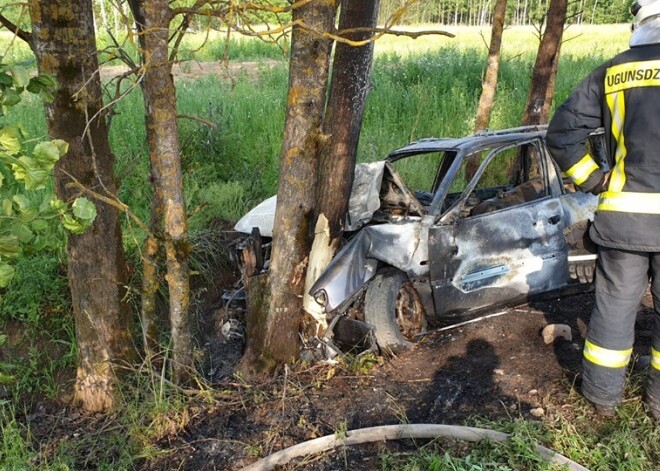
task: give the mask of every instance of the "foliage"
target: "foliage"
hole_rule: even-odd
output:
[[[486,0],[381,0],[381,7],[379,17],[379,23],[384,23],[405,6],[405,12],[400,24],[409,24],[432,23],[462,25],[475,25],[484,26],[490,23],[494,3]],[[629,22],[631,18],[629,7],[633,0],[583,0],[569,3],[568,23],[581,24],[611,24]],[[520,0],[516,2],[508,2],[506,20],[506,25],[517,25],[540,24],[543,20],[548,4],[548,0]]]
[[[6,287],[14,276],[14,269],[10,262],[24,253],[29,254],[47,247],[60,245],[61,227],[76,235],[83,232],[95,221],[96,207],[87,198],[77,198],[71,205],[56,198],[52,191],[46,190],[56,163],[67,152],[68,142],[57,140],[39,142],[28,154],[25,148],[25,137],[21,127],[15,124],[6,124],[0,128],[0,188],[2,192],[2,207],[0,221],[0,287]],[[10,66],[0,65],[0,117],[7,117],[8,110],[20,102],[24,91],[40,96],[45,101],[52,100],[55,84],[53,77],[42,75],[29,78],[27,70],[21,66]]]

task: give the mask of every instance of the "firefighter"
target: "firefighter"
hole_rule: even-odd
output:
[[[650,280],[654,306],[654,331],[645,401],[653,418],[660,419],[660,0],[639,0],[630,7],[634,18],[629,49],[600,66],[582,81],[567,100],[557,110],[548,127],[547,139],[552,155],[561,168],[581,190],[601,195],[589,236],[598,246],[598,260],[595,285],[596,304],[592,312],[583,352],[583,370],[582,393],[602,415],[614,415],[623,393],[626,370],[632,353],[636,313]],[[600,127],[605,129],[611,169],[601,169],[588,153],[586,141],[590,133]]]

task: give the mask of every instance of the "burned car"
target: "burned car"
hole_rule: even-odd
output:
[[[484,132],[462,138],[424,139],[395,150],[383,161],[357,165],[347,218],[345,243],[309,292],[331,320],[340,316],[355,318],[372,326],[379,348],[394,351],[408,346],[432,325],[444,325],[460,321],[487,308],[523,302],[534,296],[589,284],[595,263],[596,255],[585,248],[586,230],[597,206],[597,196],[577,191],[561,174],[546,148],[544,127],[524,127],[492,132]],[[248,233],[257,226],[265,236],[271,235],[275,203],[272,198],[251,211],[236,226],[237,230]],[[603,162],[601,135],[594,135],[591,148],[597,159]]]

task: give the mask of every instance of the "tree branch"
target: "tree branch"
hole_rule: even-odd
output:
[[[100,194],[86,187],[73,176],[66,171],[66,175],[73,181],[67,184],[67,187],[72,187],[77,189],[96,200],[103,202],[115,208],[124,213],[138,225],[148,235],[154,237],[148,226],[136,215],[132,212],[128,206],[115,197],[111,198]]]
[[[17,25],[13,23],[7,18],[4,15],[0,14],[0,24],[14,34],[20,39],[26,42],[32,50],[32,40],[31,33],[26,31],[22,29]]]

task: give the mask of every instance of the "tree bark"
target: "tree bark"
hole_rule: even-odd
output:
[[[252,365],[256,371],[266,372],[297,357],[299,349],[299,329],[302,319],[302,298],[308,254],[311,245],[317,180],[318,152],[322,142],[328,138],[321,134],[321,124],[325,106],[329,64],[332,41],[321,37],[297,25],[293,27],[286,118],[281,158],[277,205],[273,235],[273,249],[270,268],[270,308],[264,324],[263,349],[248,344],[248,348],[263,352],[257,365]],[[293,21],[307,25],[315,31],[330,31],[333,26],[337,4],[335,0],[318,0],[293,9]],[[248,342],[257,341],[258,337],[251,338]]]
[[[55,175],[56,192],[61,199],[69,200],[78,195],[67,184],[74,178],[88,188],[111,197],[116,194],[113,167],[114,158],[109,147],[107,125],[100,111],[103,107],[101,84],[99,78],[91,0],[30,0],[29,5],[32,24],[33,44],[40,72],[55,75],[59,84],[53,103],[46,105],[47,124],[51,137],[66,140],[69,144],[69,152],[56,164]],[[69,236],[67,249],[68,261],[68,277],[76,326],[76,338],[78,346],[78,365],[74,401],[87,410],[100,411],[112,408],[115,403],[114,395],[118,380],[115,366],[127,366],[136,358],[132,340],[132,318],[125,300],[127,280],[127,267],[124,256],[118,210],[107,204],[97,201],[97,217],[91,228],[83,234]]]
[[[482,130],[488,127],[491,115],[497,86],[501,52],[501,45],[506,12],[507,0],[496,0],[493,21],[491,37],[488,55],[485,77],[482,83],[482,93],[480,97],[475,123],[475,132]]]
[[[522,125],[534,125],[543,123],[543,110],[547,99],[549,86],[555,80],[552,78],[555,62],[558,58],[567,11],[568,0],[550,0],[545,31],[542,36],[532,74],[530,90],[522,120]]]
[[[159,333],[158,328],[157,300],[158,290],[160,286],[160,275],[158,267],[161,258],[162,222],[163,218],[162,199],[159,188],[155,188],[152,181],[153,194],[150,208],[151,212],[150,225],[151,234],[148,235],[142,250],[142,283],[140,321],[142,329],[143,347],[145,358],[148,362],[153,362],[157,353],[161,352],[158,342]],[[137,33],[139,46],[141,51],[146,51],[144,28],[145,20],[142,5],[144,0],[128,0],[129,7],[132,12]],[[152,363],[152,367],[161,367],[156,363]],[[145,87],[142,81],[141,88]]]
[[[501,52],[501,45],[505,19],[507,0],[496,0],[493,21],[491,37],[487,62],[487,67],[484,79],[482,83],[482,92],[479,102],[476,115],[474,131],[477,132],[488,128],[494,102],[497,86]],[[477,155],[470,157],[466,164],[466,177],[469,181],[475,175],[480,163]]]
[[[370,76],[373,57],[373,42],[358,48],[339,42],[335,48],[330,94],[323,125],[324,133],[330,136],[330,141],[321,149],[317,204],[317,214],[314,238],[306,280],[304,298],[304,308],[323,329],[327,327],[323,310],[307,292],[327,266],[339,248],[354,176],[357,150],[366,100],[370,87]],[[380,0],[342,0],[339,30],[376,26]],[[348,39],[359,40],[368,39],[371,35],[367,33],[352,34]]]
[[[163,235],[167,270],[166,278],[169,290],[169,311],[172,347],[172,370],[175,383],[187,384],[194,374],[193,343],[189,314],[189,299],[190,295],[188,257],[190,249],[187,237],[187,222],[184,198],[176,113],[176,97],[168,46],[170,22],[172,18],[168,0],[143,0],[139,12],[133,11],[136,18],[144,17],[144,29],[142,33],[144,75],[142,88],[145,102],[148,144],[152,171],[152,182],[158,211],[162,211],[162,217],[159,222],[163,225],[160,231]],[[137,2],[130,2],[131,8]]]
[[[559,43],[558,49],[553,61],[551,74],[546,92],[545,102],[541,113],[540,120],[541,123],[548,123],[551,112],[552,103],[554,96],[559,59],[560,58],[561,42]]]

